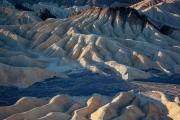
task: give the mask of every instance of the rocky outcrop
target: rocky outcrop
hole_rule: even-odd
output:
[[[58,19],[50,18],[43,21],[37,17],[35,12],[18,11],[13,8],[0,7],[0,85],[13,85],[21,88],[25,88],[38,81],[52,77],[58,77],[65,78],[69,77],[59,72],[67,68],[66,65],[71,65],[75,62],[83,68],[102,75],[115,75],[125,80],[144,79],[165,74],[170,75],[174,73],[180,73],[180,46],[179,16],[180,12],[177,8],[180,2],[173,2],[169,0],[164,1],[160,0],[146,1],[141,2],[130,8],[125,7],[136,2],[136,1],[130,1],[120,7],[100,8],[96,7],[90,8],[87,6],[66,8],[62,6],[61,8],[45,4],[50,8],[44,10],[45,13],[67,17],[64,19]],[[151,93],[146,95],[145,93],[136,93],[132,92],[122,92],[118,94],[110,100],[106,100],[106,103],[102,102],[103,97],[99,94],[95,94],[87,100],[87,104],[83,104],[66,95],[58,95],[54,97],[46,104],[43,99],[27,98],[20,99],[15,105],[0,107],[0,117],[7,120],[32,119],[46,120],[53,119],[62,119],[66,120],[70,119],[77,120],[85,119],[100,120],[108,120],[112,119],[117,120],[134,120],[138,119],[145,120],[152,120],[167,119],[179,120],[179,96],[173,101],[168,99],[166,95],[160,92]],[[96,5],[101,5],[101,1],[91,1],[75,0],[77,1],[60,3],[67,5],[74,4],[76,5],[87,4],[91,6]],[[40,4],[32,6],[28,6],[39,10]],[[75,11],[79,13],[67,18],[71,13]],[[159,71],[155,73],[148,71],[153,69]],[[102,1],[108,5],[110,1]],[[42,6],[46,5],[42,3]],[[108,70],[106,72],[104,68]],[[116,2],[112,0],[111,2]]]
[[[180,11],[178,6],[180,5],[180,2],[175,0],[145,0],[143,1],[138,3],[131,6],[133,8],[137,10],[147,17],[149,21],[154,24],[154,25],[160,29],[162,29],[162,32],[167,33],[171,33],[174,28],[178,28],[180,31],[180,24],[179,19]],[[163,30],[164,28],[165,27],[167,31]]]
[[[15,105],[4,107],[0,107],[0,111],[1,111],[0,115],[0,119],[2,119],[7,118],[7,117],[12,115],[18,113],[30,110],[36,107],[37,107],[41,106],[45,104],[45,100],[44,99],[40,99],[28,97],[24,97],[20,99],[14,104]]]
[[[36,13],[28,11],[18,11],[13,9],[0,7],[0,25],[13,25],[28,24],[43,21],[38,17],[36,15]]]
[[[142,106],[142,110],[147,116],[146,115],[143,119],[142,117],[142,120],[147,120],[151,119],[160,120],[160,113],[159,109],[155,104],[151,102],[148,102]]]
[[[0,75],[0,85],[11,85],[16,86],[21,88],[25,88],[29,86],[38,81],[41,81],[47,78],[50,78],[55,76],[58,77],[63,78],[67,78],[69,77],[63,74],[46,70],[35,67],[32,68],[28,67],[14,67],[0,63],[0,70],[1,68]]]
[[[32,109],[26,112],[15,114],[7,118],[7,120],[12,120],[27,119],[37,119],[42,117],[51,112],[61,112],[68,107],[68,106],[71,102],[71,100],[68,96],[64,95],[58,95],[54,97],[49,101],[49,103],[48,104],[38,107]],[[48,114],[47,116],[49,116]]]
[[[0,114],[1,119],[11,120],[30,119],[47,120],[51,119],[56,120],[60,119],[63,120],[70,120],[68,119],[77,120],[89,120],[87,119],[96,120],[138,120],[136,119],[145,120],[160,120],[161,118],[168,119],[178,120],[179,116],[178,115],[178,109],[180,108],[175,102],[171,102],[164,99],[165,94],[159,92],[153,93],[149,91],[148,93],[137,93],[133,91],[129,91],[131,92],[126,92],[118,93],[115,97],[110,100],[106,100],[106,97],[102,97],[102,96],[98,94],[94,94],[87,100],[87,104],[78,103],[76,98],[65,95],[58,95],[52,98],[49,103],[45,104],[43,99],[27,98],[23,98],[19,100],[15,105],[9,106],[0,107],[1,112]],[[161,111],[165,111],[166,109],[169,110],[167,114],[159,112]],[[150,94],[154,94],[154,96],[146,96]],[[165,108],[161,107],[165,104]],[[145,105],[141,104],[145,102]]]
[[[59,67],[66,65],[70,65],[74,62],[76,62],[84,68],[102,75],[112,75],[103,71],[101,66],[109,69],[119,77],[125,80],[144,79],[159,75],[147,71],[151,69],[155,69],[160,71],[164,74],[171,75],[174,73],[179,73],[180,57],[180,52],[179,48],[180,44],[178,34],[179,36],[179,31],[175,30],[168,36],[164,34],[158,29],[147,19],[139,14],[135,9],[120,7],[115,8],[91,8],[87,9],[80,14],[64,19],[48,19],[42,22],[37,22],[32,24],[8,26],[4,25],[0,26],[0,35],[1,33],[0,43],[1,49],[6,52],[7,55],[2,55],[2,59],[0,62],[11,66],[24,67],[36,67],[46,69],[54,63],[54,67]],[[15,58],[22,59],[22,61],[15,60],[17,59]],[[54,60],[56,57],[57,61]],[[32,54],[32,56],[28,55]]]
[[[113,119],[114,120],[127,120],[125,119],[130,120],[136,120],[141,118],[145,115],[138,107],[134,105],[129,105],[131,106],[128,106],[124,109],[123,110],[120,116]]]
[[[109,103],[103,106],[96,111],[91,115],[91,119],[107,120],[111,119],[117,116],[118,116],[119,112],[118,114],[119,109],[121,109],[129,104],[132,99],[132,92],[127,93],[129,92],[125,93],[120,93],[119,95],[115,95],[117,96]]]
[[[166,107],[168,111],[168,115],[166,116],[168,116],[174,120],[178,120],[180,117],[180,113],[179,115],[180,109],[180,107],[178,103],[174,102],[169,100],[166,95],[161,92],[156,91],[152,91],[161,95],[161,101]]]
[[[75,111],[74,112],[74,116],[73,114],[72,120],[86,120],[86,117],[91,114],[100,106],[101,102],[101,95],[97,94],[94,94],[87,102],[87,107],[82,108]]]
[[[30,4],[23,4],[24,6],[29,7],[29,9],[33,10],[34,11],[40,11],[40,10],[45,8],[48,9],[48,10],[50,13],[51,14],[54,16],[56,16],[58,18],[66,18],[72,14],[76,12],[81,12],[86,9],[90,7],[86,5],[85,6],[81,6],[65,7],[62,6],[60,7],[53,4],[41,3],[37,3],[39,4],[28,5]]]
[[[34,67],[43,68],[47,67],[48,63],[42,61],[38,61],[34,60],[31,58],[27,57],[23,55],[18,55],[20,56],[5,57],[0,57],[0,63],[6,64],[11,66],[20,67]]]

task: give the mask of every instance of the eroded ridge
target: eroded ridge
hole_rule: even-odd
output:
[[[43,120],[47,120],[51,119],[56,120],[60,119],[65,120],[89,120],[87,119],[96,120],[126,120],[124,119],[133,120],[138,120],[136,119],[147,120],[151,119],[158,120],[171,120],[169,119],[178,120],[179,118],[178,113],[180,110],[179,101],[175,100],[175,102],[168,100],[167,96],[163,93],[158,91],[142,93],[138,93],[134,91],[130,91],[128,92],[122,92],[118,93],[115,97],[111,97],[103,96],[99,94],[94,94],[90,97],[83,100],[78,101],[78,97],[72,97],[65,95],[58,95],[50,99],[49,103],[45,103],[45,99],[29,98],[28,97],[20,99],[15,105],[9,106],[0,107],[1,113],[1,119],[10,120],[17,120],[26,119],[30,120],[34,119]],[[86,105],[84,102],[87,100]]]
[[[119,7],[116,8],[90,8],[85,10],[81,14],[64,19],[49,19],[45,21],[29,24],[15,25],[11,26],[3,25],[0,26],[0,47],[1,45],[0,54],[2,59],[0,61],[3,68],[1,72],[3,72],[7,69],[14,69],[14,67],[21,71],[29,67],[33,69],[37,67],[42,70],[46,69],[51,72],[55,69],[47,69],[53,62],[60,70],[63,65],[71,65],[74,61],[86,69],[104,75],[110,75],[104,71],[101,66],[112,69],[116,75],[125,80],[144,79],[161,75],[149,72],[148,71],[152,69],[158,70],[165,74],[171,75],[180,72],[180,42],[179,38],[180,32],[177,30],[168,35],[163,34],[160,30],[155,27],[145,18],[139,14],[135,9]],[[6,80],[6,84],[11,83],[9,74],[5,77],[1,77],[1,85]],[[33,83],[39,78],[45,78],[46,76],[41,77],[36,77],[36,79]],[[52,58],[57,58],[57,61],[52,61]],[[38,57],[39,55],[43,56],[43,59]],[[54,76],[55,72],[49,76]],[[13,83],[17,83],[16,79]],[[19,81],[22,83],[23,79]],[[20,59],[20,62],[16,59]]]

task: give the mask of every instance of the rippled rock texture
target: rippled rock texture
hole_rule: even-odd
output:
[[[55,67],[59,66],[70,65],[75,62],[85,69],[104,75],[110,75],[110,73],[104,71],[101,66],[111,69],[116,75],[125,80],[144,79],[154,76],[158,76],[158,75],[147,71],[153,69],[160,70],[162,73],[170,75],[174,73],[179,73],[180,69],[180,42],[179,38],[180,33],[179,30],[175,30],[169,35],[163,34],[161,30],[157,28],[147,19],[139,14],[135,9],[120,7],[114,8],[89,8],[82,12],[81,14],[75,15],[65,19],[48,19],[42,22],[35,21],[31,22],[25,22],[30,20],[22,17],[13,19],[9,19],[15,14],[11,10],[2,8],[0,32],[1,37],[0,42],[1,47],[0,51],[2,59],[0,61],[3,67],[1,72],[4,73],[6,69],[14,69],[14,67],[19,67],[18,70],[27,69],[21,67],[37,67],[45,70],[51,63],[56,64]],[[7,75],[7,77],[1,77],[1,83],[10,83],[11,79],[6,78],[12,78]],[[21,25],[5,25],[9,23],[3,21],[2,19],[7,19],[14,23],[13,20],[17,22]],[[50,58],[57,58],[57,61],[51,61]],[[22,16],[26,16],[20,12],[16,12]],[[39,55],[45,58],[40,60]],[[17,83],[15,79],[14,83]]]
[[[179,120],[179,116],[180,108],[177,101],[176,102],[168,100],[167,96],[165,94],[156,91],[152,92],[139,93],[131,91],[129,92],[123,92],[119,93],[114,97],[101,96],[100,94],[94,94],[90,97],[76,97],[78,96],[71,97],[67,95],[58,95],[50,99],[48,103],[44,99],[40,99],[29,97],[24,97],[19,100],[12,106],[8,106],[0,107],[1,112],[0,115],[0,119],[13,120],[21,120],[26,119],[30,120],[34,119],[41,120],[60,120],[58,119],[65,120],[85,120],[89,119],[94,120],[135,120],[139,119],[144,120],[171,120],[171,119],[175,120]]]

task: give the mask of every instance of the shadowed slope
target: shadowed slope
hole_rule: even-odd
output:
[[[115,0],[109,0],[111,1],[105,0],[107,1],[101,0],[75,0],[77,1],[71,0],[51,0],[50,3],[53,4],[51,3],[58,4],[60,6],[64,5],[65,6],[82,6],[86,5],[93,6],[102,6],[103,4],[107,6],[109,6],[115,2],[124,3],[130,4],[134,4],[142,0],[117,0],[119,1]],[[15,4],[19,3],[18,4],[26,3],[33,4],[40,2],[45,2],[49,3],[49,1],[47,0],[35,0],[31,1],[25,0],[7,0],[11,3]]]
[[[180,45],[177,35],[172,34],[168,36],[164,35],[159,30],[152,26],[150,22],[142,16],[142,18],[135,9],[120,7],[118,8],[102,8],[104,9],[96,8],[88,9],[81,13],[81,14],[64,19],[49,19],[45,21],[26,25],[14,26],[0,26],[2,38],[0,39],[4,49],[14,49],[18,51],[25,50],[27,49],[43,55],[48,58],[59,58],[58,65],[69,64],[73,61],[77,61],[83,67],[89,70],[100,74],[107,75],[99,66],[107,67],[113,70],[116,74],[118,76],[126,80],[141,79],[152,77],[154,74],[144,71],[151,69],[157,69],[169,75],[173,73],[179,73],[180,65],[179,45]]]

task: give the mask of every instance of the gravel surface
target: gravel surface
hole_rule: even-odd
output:
[[[47,97],[52,97],[58,94],[67,94],[73,96],[89,96],[93,94],[93,93],[97,93],[108,96],[113,96],[119,92],[125,91],[129,91],[133,89],[142,92],[155,90],[164,92],[170,95],[180,96],[180,75],[166,76],[156,78],[152,78],[145,80],[143,80],[125,81],[115,76],[111,76],[107,77],[96,74],[89,72],[82,72],[84,73],[72,74],[69,79],[52,78],[45,80],[46,81],[36,83],[29,87],[25,89],[20,89],[15,87],[9,86],[0,86],[0,106],[11,105],[15,103],[19,98],[27,96],[38,97],[38,98]]]

